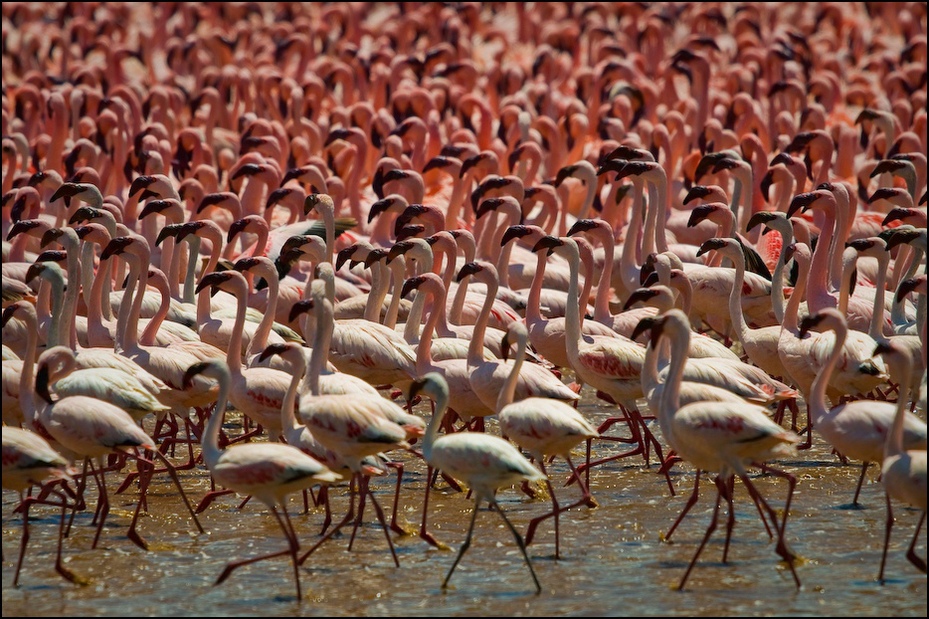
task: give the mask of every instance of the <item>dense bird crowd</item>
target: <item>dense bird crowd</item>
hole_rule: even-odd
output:
[[[231,491],[265,503],[287,540],[282,551],[230,562],[217,584],[238,568],[272,557],[290,557],[298,600],[301,596],[300,566],[340,529],[359,526],[370,504],[396,565],[397,506],[422,500],[422,541],[441,547],[427,526],[430,488],[441,483],[473,494],[471,526],[443,583],[445,587],[472,541],[479,504],[490,503],[513,535],[538,592],[542,590],[527,549],[550,518],[559,557],[559,514],[597,507],[589,470],[618,459],[657,460],[673,496],[670,468],[681,463],[716,483],[713,517],[678,585],[682,590],[725,511],[726,553],[735,517],[733,486],[743,484],[798,589],[804,572],[784,537],[797,476],[776,461],[823,440],[848,466],[862,466],[853,504],[874,463],[887,495],[884,559],[897,504],[923,511],[906,556],[923,573],[927,564],[915,551],[926,510],[926,351],[927,17],[923,3],[33,3],[3,3],[3,489],[20,493],[23,530],[13,585],[29,564],[29,509],[61,510],[55,569],[70,582],[82,582],[61,554],[91,551],[66,545],[71,513],[94,508],[95,548],[108,518],[110,492],[139,488],[128,537],[148,550],[137,523],[154,475],[172,477],[179,511],[201,533],[198,514]],[[496,501],[497,490],[516,487],[533,496],[544,482],[551,501],[521,534]],[[289,518],[301,491],[327,518],[314,546]],[[752,480],[760,472],[775,475],[787,485],[786,504],[778,510]],[[576,409],[582,397],[608,402],[614,414],[597,428]],[[204,497],[189,497],[176,470],[197,470],[216,487]],[[403,463],[429,471],[425,497],[404,494]],[[370,479],[396,473],[392,513],[370,491]],[[549,466],[556,455],[568,463],[575,486],[557,491]],[[348,511],[333,524],[329,500],[337,492],[348,494]],[[228,410],[245,419],[239,434],[221,423]],[[696,486],[667,539],[698,498]]]

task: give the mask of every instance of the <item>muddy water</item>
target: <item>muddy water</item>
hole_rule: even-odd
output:
[[[451,550],[435,550],[416,535],[392,535],[401,567],[395,567],[383,532],[369,509],[349,551],[350,527],[320,547],[301,568],[303,600],[296,600],[291,565],[285,556],[241,568],[219,587],[213,584],[227,562],[285,548],[277,523],[257,501],[239,508],[240,498],[224,495],[200,515],[207,534],[197,536],[169,480],[155,480],[140,530],[152,548],[146,553],[125,538],[135,496],[132,490],[118,496],[97,550],[89,550],[93,538],[92,511],[79,514],[64,550],[68,567],[90,581],[83,587],[63,581],[53,570],[58,513],[36,509],[32,537],[18,588],[11,587],[21,523],[12,513],[17,496],[3,492],[3,616],[251,616],[431,616],[587,616],[608,615],[737,616],[742,615],[927,616],[927,580],[904,556],[920,514],[897,507],[884,587],[875,582],[881,554],[885,517],[884,498],[875,471],[870,472],[858,509],[849,505],[860,468],[841,464],[819,438],[812,449],[775,464],[799,478],[785,533],[790,546],[802,558],[796,568],[803,587],[797,591],[786,565],[781,563],[741,482],[735,486],[736,522],[727,563],[722,563],[723,525],[713,535],[682,592],[675,590],[711,519],[714,487],[708,478],[701,483],[701,499],[667,543],[662,537],[681,510],[693,484],[694,472],[687,464],[677,464],[671,474],[677,493],[673,498],[656,465],[646,469],[640,456],[611,462],[591,471],[591,487],[599,505],[595,510],[584,507],[562,514],[560,560],[554,560],[554,535],[550,519],[540,527],[529,552],[544,591],[538,596],[515,542],[497,514],[483,507],[478,514],[474,540],[444,592],[440,586],[466,534],[472,502],[440,481],[430,498],[430,528]],[[426,468],[412,457],[397,456],[406,463],[400,500],[400,517],[414,531],[420,520]],[[551,504],[543,497],[532,499],[516,488],[500,491],[500,504],[520,531]],[[305,549],[318,539],[324,513],[314,508],[304,515],[300,496],[292,496],[289,509]],[[197,502],[210,487],[204,470],[181,470],[182,482]],[[754,480],[778,510],[783,507],[786,494],[783,480],[759,476]],[[577,486],[562,487],[569,469],[558,459],[548,467],[562,501],[574,501]],[[372,481],[373,492],[390,514],[395,476]],[[613,410],[596,402],[585,388],[583,410],[598,422]],[[344,487],[332,493],[336,520],[348,506]],[[619,443],[594,443],[595,456],[616,453]],[[917,544],[917,554],[926,557],[925,527]]]

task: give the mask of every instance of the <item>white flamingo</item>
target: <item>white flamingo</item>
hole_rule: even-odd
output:
[[[422,446],[423,455],[430,468],[429,476],[434,468],[468,484],[474,496],[474,505],[467,536],[441,586],[445,589],[453,573],[464,554],[470,546],[479,505],[485,501],[501,516],[513,535],[530,571],[538,594],[542,589],[525,548],[525,542],[503,511],[496,499],[496,493],[500,488],[520,483],[541,481],[547,478],[526,459],[514,445],[499,437],[480,432],[458,432],[438,437],[438,428],[449,406],[449,392],[444,378],[438,372],[430,372],[411,384],[411,398],[421,392],[434,400],[436,409],[428,425]]]
[[[552,503],[552,511],[532,519],[526,533],[526,545],[531,544],[536,529],[541,522],[550,517],[554,517],[555,539],[555,559],[560,558],[560,513],[585,504],[589,507],[598,506],[587,485],[578,475],[578,481],[582,494],[580,500],[565,506],[560,505],[546,470],[545,461],[548,457],[561,456],[568,464],[573,473],[577,476],[577,470],[571,459],[570,452],[580,444],[599,437],[599,433],[582,414],[570,405],[558,400],[542,397],[528,397],[518,401],[513,401],[518,376],[523,366],[528,339],[527,328],[521,323],[513,323],[509,328],[502,344],[505,361],[510,337],[515,338],[517,348],[507,381],[499,396],[496,409],[501,430],[504,436],[528,451],[545,476]]]
[[[204,460],[213,478],[222,485],[258,499],[268,507],[277,520],[288,542],[288,549],[227,564],[215,584],[220,584],[237,568],[288,553],[292,559],[298,600],[302,599],[297,558],[299,543],[287,511],[285,499],[288,494],[322,483],[334,483],[341,477],[296,446],[278,443],[244,443],[225,450],[219,447],[219,431],[226,411],[232,378],[224,360],[212,360],[195,363],[185,372],[184,382],[189,385],[194,376],[201,375],[219,382],[217,402],[204,432],[202,444]],[[300,376],[294,372],[283,406],[293,408]]]
[[[909,398],[910,388],[906,381],[910,373],[909,367],[912,363],[910,352],[893,341],[879,343],[874,352],[883,356],[890,368],[891,374],[901,385],[892,423],[885,437],[882,465],[881,480],[884,485],[887,509],[884,544],[878,579],[883,585],[886,560],[893,521],[892,500],[896,500],[922,511],[906,555],[909,561],[921,571],[926,573],[926,561],[915,554],[915,545],[926,516],[927,506],[927,453],[925,449],[908,449],[905,445],[904,434],[907,414],[906,407]]]

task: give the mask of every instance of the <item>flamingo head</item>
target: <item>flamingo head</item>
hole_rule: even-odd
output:
[[[712,250],[719,250],[728,247],[731,242],[727,239],[717,237],[709,239],[703,243],[701,245],[696,254],[698,257]]]

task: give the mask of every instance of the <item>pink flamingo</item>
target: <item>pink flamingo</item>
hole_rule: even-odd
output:
[[[308,488],[319,483],[334,483],[341,477],[296,446],[278,443],[245,443],[224,450],[219,447],[219,433],[226,409],[232,381],[231,374],[224,360],[211,360],[194,364],[185,372],[184,382],[189,385],[194,376],[199,375],[219,381],[219,391],[216,404],[203,435],[202,447],[204,460],[213,478],[222,485],[241,493],[256,497],[269,508],[281,527],[288,544],[287,549],[227,564],[215,584],[221,584],[237,568],[263,560],[287,554],[291,556],[298,600],[302,599],[297,557],[299,542],[287,511],[285,497],[290,493]],[[301,376],[294,372],[283,407],[288,407],[292,411],[295,404],[297,386]]]
[[[910,391],[907,378],[910,374],[909,366],[912,362],[910,352],[893,342],[882,342],[875,348],[875,353],[883,356],[890,368],[891,374],[901,386],[892,424],[887,432],[884,444],[881,479],[884,486],[887,509],[884,544],[878,579],[883,585],[886,560],[893,522],[892,498],[922,511],[906,555],[909,561],[921,571],[926,573],[926,561],[915,554],[915,545],[926,516],[927,504],[927,477],[926,450],[919,448],[906,448],[905,443],[906,407]]]
[[[561,401],[543,397],[528,397],[518,401],[514,401],[517,378],[523,366],[528,339],[528,331],[523,323],[515,323],[509,327],[502,344],[505,361],[509,347],[509,337],[515,337],[517,349],[507,381],[498,399],[496,410],[503,435],[528,451],[546,477],[546,482],[552,501],[552,511],[532,519],[525,535],[526,545],[531,544],[537,527],[541,522],[550,517],[554,517],[555,537],[555,559],[560,558],[559,514],[583,504],[593,508],[598,506],[588,487],[578,476],[582,497],[577,501],[567,506],[560,506],[554,489],[546,472],[545,461],[549,456],[562,456],[577,477],[577,471],[569,452],[580,444],[600,436],[598,431],[572,406]]]
[[[514,445],[499,437],[479,432],[458,432],[438,437],[438,428],[449,406],[449,391],[444,378],[438,372],[430,372],[411,384],[411,398],[422,392],[434,401],[436,409],[428,425],[422,446],[423,455],[430,468],[440,470],[466,483],[470,488],[474,497],[474,505],[467,536],[442,584],[445,590],[456,567],[471,544],[474,527],[480,503],[486,500],[501,517],[513,535],[530,571],[538,594],[542,589],[525,548],[525,542],[503,511],[496,499],[496,493],[501,488],[526,481],[533,482],[548,479],[526,459]]]

